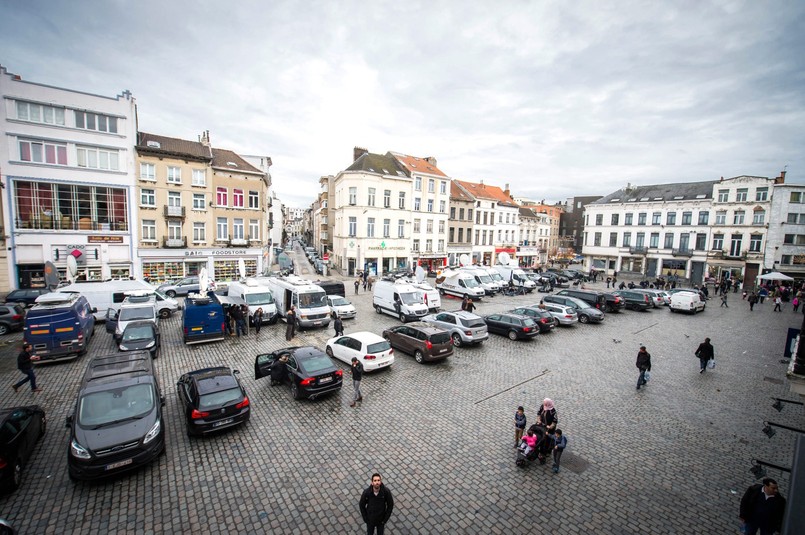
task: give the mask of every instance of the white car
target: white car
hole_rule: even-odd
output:
[[[578,315],[575,308],[568,306],[555,303],[545,302],[542,304],[547,312],[548,312],[557,319],[560,325],[572,325],[578,322]]]
[[[352,303],[344,297],[337,295],[327,295],[327,303],[336,314],[339,317],[343,319],[354,318],[356,317],[356,309]]]
[[[365,371],[372,371],[391,366],[394,361],[394,353],[389,342],[377,334],[369,332],[357,332],[327,340],[325,351],[327,355],[350,365],[353,357],[357,357],[363,365]]]

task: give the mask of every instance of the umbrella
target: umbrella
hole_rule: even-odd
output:
[[[772,272],[759,276],[759,279],[764,280],[774,280],[791,281],[795,280],[793,278],[783,274],[779,272]]]

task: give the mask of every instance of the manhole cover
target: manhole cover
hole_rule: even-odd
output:
[[[784,384],[784,381],[781,379],[770,377],[764,377],[764,381],[780,385]]]
[[[560,462],[561,468],[568,470],[576,474],[580,474],[586,470],[589,466],[589,462],[580,457],[569,452],[565,452],[562,456]],[[550,462],[553,459],[549,459]]]

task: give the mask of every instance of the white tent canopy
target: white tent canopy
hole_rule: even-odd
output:
[[[764,275],[757,277],[762,280],[770,280],[793,281],[793,278],[779,272],[771,272]]]

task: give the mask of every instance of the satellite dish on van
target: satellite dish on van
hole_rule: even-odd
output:
[[[67,267],[66,275],[71,284],[75,281],[77,274],[78,270],[77,263],[75,257],[71,255],[67,255],[66,263]]]
[[[417,266],[415,272],[415,274],[417,282],[421,282],[425,279],[426,273],[422,266]]]
[[[238,270],[240,278],[241,279],[245,279],[246,277],[246,272],[245,263],[243,259],[241,258],[242,259],[238,259]]]
[[[45,265],[44,274],[46,286],[51,290],[55,290],[58,286],[60,281],[57,268],[52,262],[48,261]]]
[[[459,258],[459,262],[461,266],[465,266],[469,265],[471,261],[470,257],[466,254],[462,254]]]
[[[199,294],[203,295],[203,296],[207,294],[207,290],[209,283],[209,279],[206,268],[201,268],[199,275]]]
[[[511,258],[509,254],[505,252],[501,252],[498,256],[498,262],[503,265],[508,265],[511,259]]]

